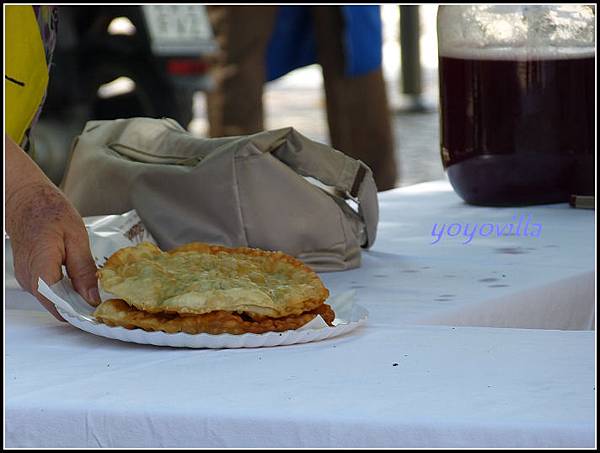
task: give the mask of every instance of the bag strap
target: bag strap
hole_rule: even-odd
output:
[[[378,208],[377,189],[372,174],[372,170],[361,161],[350,157],[326,145],[310,140],[292,128],[282,129],[255,134],[249,138],[255,146],[264,152],[269,152],[302,176],[315,178],[322,183],[333,188],[339,197],[351,200],[358,204],[358,214],[365,227],[366,233],[366,240],[362,247],[369,247],[375,242],[378,220]]]
[[[150,118],[131,118],[118,120],[89,122],[86,126],[85,132],[90,132],[100,126],[105,127],[105,146],[121,156],[138,162],[154,164],[175,165],[194,167],[224,141],[229,143],[230,139],[204,139],[195,137],[173,120],[169,118],[156,119]]]

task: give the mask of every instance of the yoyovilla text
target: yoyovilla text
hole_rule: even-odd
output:
[[[441,241],[444,235],[450,238],[460,238],[464,244],[468,244],[477,236],[486,238],[506,236],[529,237],[540,238],[542,230],[542,225],[538,223],[532,223],[530,214],[526,216],[522,215],[517,219],[516,214],[512,219],[513,223],[487,223],[477,224],[463,223],[442,224],[434,223],[432,230],[432,245]]]

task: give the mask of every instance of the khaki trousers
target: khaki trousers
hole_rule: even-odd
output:
[[[342,40],[343,22],[339,7],[317,6],[311,7],[315,26],[318,62],[322,67],[331,145],[350,156],[361,160],[372,169],[378,190],[386,190],[395,187],[397,175],[390,115],[385,85],[381,68],[357,77],[344,76],[344,61]],[[220,49],[214,65],[215,89],[207,94],[207,110],[211,137],[252,134],[264,129],[264,119],[262,97],[266,79],[265,55],[277,15],[277,6],[207,6],[207,12]]]

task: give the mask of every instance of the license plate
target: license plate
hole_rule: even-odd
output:
[[[142,6],[147,25],[153,51],[155,54],[167,56],[172,55],[198,55],[213,51],[215,47],[212,30],[203,5],[187,4],[189,5],[146,5]]]

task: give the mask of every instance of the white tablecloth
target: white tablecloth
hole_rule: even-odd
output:
[[[595,445],[595,330],[595,264],[594,212],[554,205],[519,208],[483,208],[464,205],[444,181],[390,191],[380,195],[381,222],[375,247],[364,254],[361,269],[320,275],[332,292],[355,288],[358,302],[371,312],[367,324],[347,336],[310,344],[251,350],[181,350],[131,344],[96,337],[54,320],[24,292],[12,289],[6,291],[5,383],[6,447],[554,447],[590,447]],[[523,213],[542,226],[541,236],[476,237],[468,244],[448,236],[431,245],[433,224],[508,223]]]

